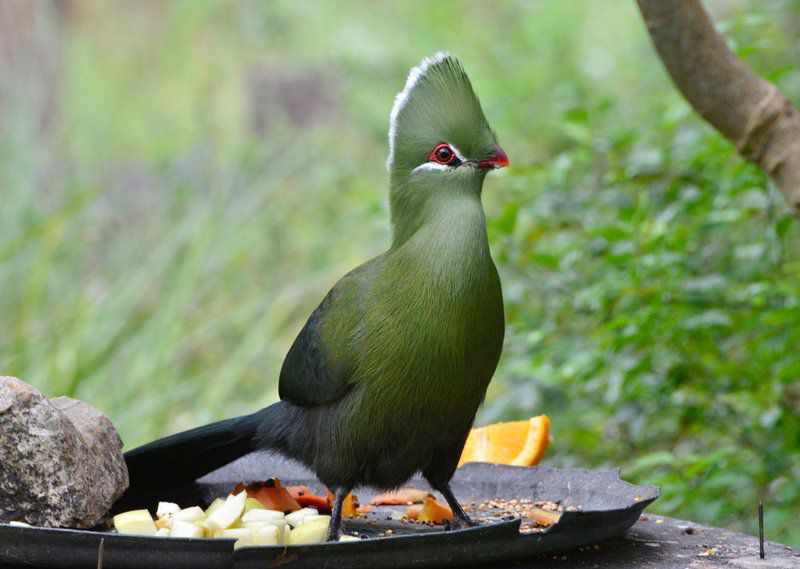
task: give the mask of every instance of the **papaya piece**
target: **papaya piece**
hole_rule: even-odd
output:
[[[422,509],[417,520],[420,522],[431,522],[438,525],[442,524],[445,519],[452,522],[454,518],[453,513],[449,506],[440,503],[432,498],[426,498],[423,503]]]
[[[257,500],[267,509],[289,512],[298,510],[302,507],[281,484],[280,480],[275,477],[266,481],[257,482],[253,482],[249,484],[240,483],[236,485],[232,492],[235,495],[243,491],[247,491],[247,497],[252,498]]]
[[[248,497],[253,497],[258,490],[262,488],[282,487],[279,479],[275,478],[272,478],[265,481],[255,481],[248,484],[240,483],[237,484],[232,491],[231,494],[235,495],[246,489]]]
[[[429,492],[422,490],[406,487],[378,495],[371,500],[371,505],[401,505],[421,503],[427,498],[434,496]]]
[[[331,512],[331,505],[329,502],[327,497],[319,496],[309,493],[296,497],[295,500],[303,507],[309,507],[317,509],[321,513],[327,514]]]
[[[352,518],[360,516],[357,510],[359,505],[355,496],[350,492],[344,499],[342,507],[342,517]],[[332,509],[334,501],[334,496],[328,489],[327,496],[327,500],[330,508]]]
[[[285,513],[295,511],[301,509],[300,505],[289,493],[285,488],[278,486],[273,487],[262,487],[255,492],[252,497],[259,501],[266,509],[280,511]]]
[[[408,506],[403,516],[409,520],[416,521],[418,520],[423,508],[423,504],[416,504]]]
[[[537,507],[533,507],[523,513],[524,516],[535,521],[540,525],[546,527],[554,524],[559,521],[562,514],[560,511],[552,511]]]
[[[306,486],[302,485],[296,486],[289,486],[285,487],[286,489],[293,498],[297,500],[298,497],[310,494],[314,494]]]

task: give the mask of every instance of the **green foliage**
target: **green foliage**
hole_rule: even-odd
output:
[[[47,136],[38,132],[23,80],[13,109],[3,113],[0,159],[0,372],[21,377],[51,395],[82,397],[111,415],[129,447],[180,429],[259,408],[277,397],[276,380],[282,357],[306,316],[340,275],[388,245],[386,132],[393,95],[402,87],[408,67],[441,48],[462,59],[513,167],[490,177],[484,192],[492,246],[503,280],[509,321],[505,352],[479,423],[548,413],[556,440],[544,462],[553,466],[622,467],[626,479],[663,486],[654,511],[753,532],[757,496],[765,497],[768,537],[800,546],[796,517],[800,504],[800,253],[800,227],[758,170],[743,163],[726,142],[694,116],[666,80],[631,1],[407,2],[301,3],[287,0],[268,3],[179,2],[168,4],[75,3],[63,41],[59,123]],[[791,97],[800,93],[795,41],[799,20],[796,2],[752,2],[719,14],[735,48]],[[322,110],[303,122],[289,104],[262,94],[270,113],[265,135],[257,133],[247,104],[258,69],[271,80],[302,78],[323,92]]]

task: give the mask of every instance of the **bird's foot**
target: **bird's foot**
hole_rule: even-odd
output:
[[[452,522],[445,519],[443,523],[444,525],[445,531],[464,529],[480,525],[478,521],[475,520],[468,516],[461,517],[457,515]]]
[[[327,538],[327,542],[338,542],[340,537],[340,531],[339,526],[335,527],[331,523],[329,530]]]
[[[339,487],[334,492],[334,502],[331,513],[331,519],[328,532],[327,541],[330,542],[335,542],[339,540],[341,534],[342,514],[342,506],[345,498],[350,490],[349,488]]]

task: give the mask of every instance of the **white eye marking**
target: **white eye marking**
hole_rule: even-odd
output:
[[[463,155],[455,146],[449,143],[448,144],[449,146],[461,163],[467,162],[466,158]]]
[[[413,169],[412,173],[419,171],[428,170],[432,170],[445,171],[454,169],[450,166],[433,162],[426,162]]]
[[[396,132],[396,124],[398,115],[406,103],[409,94],[418,82],[426,73],[429,67],[446,59],[450,56],[448,52],[439,52],[432,57],[425,57],[418,66],[412,68],[409,73],[404,89],[396,95],[394,104],[390,115],[389,144],[390,149],[387,164],[387,169],[391,170],[394,157],[394,151]]]

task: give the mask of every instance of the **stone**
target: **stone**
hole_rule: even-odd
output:
[[[103,483],[91,485],[90,490],[93,499],[96,503],[112,505],[121,495],[128,486],[128,472],[122,454],[123,442],[111,421],[99,411],[85,402],[68,397],[50,398],[50,403],[64,414],[75,427],[82,438],[87,449],[94,480],[99,480]]]
[[[92,528],[101,523],[115,501],[127,489],[128,477],[121,450],[122,442],[110,421],[98,411],[83,402],[68,398],[46,399],[39,391],[17,378],[0,376],[0,522],[19,521],[38,526],[53,527]]]

